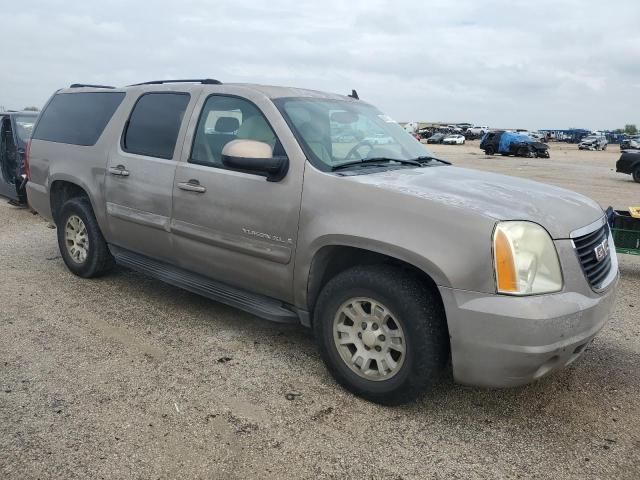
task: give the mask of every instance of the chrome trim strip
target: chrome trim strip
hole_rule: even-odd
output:
[[[171,232],[175,235],[188,238],[194,240],[218,247],[224,248],[256,257],[265,259],[282,264],[287,264],[291,260],[292,252],[292,247],[288,245],[276,244],[270,241],[266,241],[244,235],[235,235],[182,221],[174,219],[171,223]]]
[[[606,216],[603,215],[601,218],[592,223],[588,225],[575,230],[570,233],[570,237],[571,239],[583,236],[591,233],[597,230],[603,226],[606,222]]]
[[[169,232],[169,218],[161,215],[143,211],[117,204],[107,202],[106,205],[108,215],[119,219],[128,221],[145,226],[163,230]]]

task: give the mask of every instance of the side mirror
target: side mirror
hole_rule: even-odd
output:
[[[282,180],[288,171],[288,157],[284,156],[273,156],[272,148],[268,143],[251,140],[240,139],[232,141],[225,145],[222,151],[221,159],[224,166],[230,169],[261,175],[266,177],[267,181],[276,182]]]

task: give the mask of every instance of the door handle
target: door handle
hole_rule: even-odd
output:
[[[187,182],[179,182],[177,187],[183,190],[198,193],[202,193],[206,192],[206,187],[200,185],[199,181],[195,179],[191,179]]]
[[[109,173],[116,176],[129,176],[129,172],[123,165],[119,165],[116,167],[109,167]]]

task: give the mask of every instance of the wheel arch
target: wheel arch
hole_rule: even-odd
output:
[[[449,285],[448,280],[441,269],[427,259],[397,247],[375,242],[365,245],[357,244],[344,240],[323,245],[316,249],[311,259],[307,273],[306,293],[304,303],[309,313],[310,311],[309,321],[313,322],[313,314],[319,294],[328,281],[340,273],[354,266],[380,264],[393,265],[417,276],[429,288],[433,289],[441,299],[437,285]]]
[[[57,223],[59,213],[65,202],[72,198],[80,197],[84,197],[89,200],[95,212],[95,209],[87,188],[75,179],[66,178],[65,176],[52,179],[49,189],[49,198],[51,210],[51,213],[54,223]]]

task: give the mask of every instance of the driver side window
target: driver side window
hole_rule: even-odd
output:
[[[277,155],[282,148],[273,130],[260,110],[252,103],[242,98],[217,95],[212,95],[207,100],[202,109],[198,123],[189,162],[219,168],[225,168],[221,159],[224,147],[233,140],[240,139],[252,140],[267,143],[271,148],[273,153]]]

